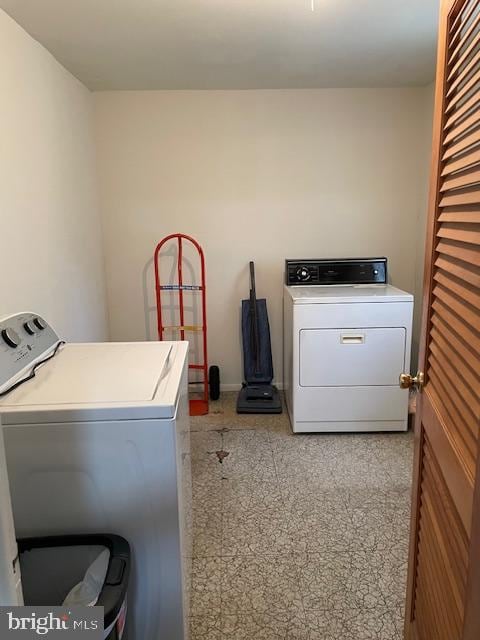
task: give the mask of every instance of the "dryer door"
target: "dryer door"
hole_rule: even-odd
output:
[[[300,386],[305,387],[389,386],[397,386],[399,375],[405,368],[406,329],[402,327],[387,327],[389,328],[305,329],[300,331]]]

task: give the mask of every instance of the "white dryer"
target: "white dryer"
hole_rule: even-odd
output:
[[[0,320],[0,419],[3,431],[16,537],[85,533],[111,533],[121,535],[129,541],[132,552],[132,569],[129,590],[128,638],[150,640],[185,640],[188,636],[188,622],[191,552],[191,490],[187,371],[188,343],[179,342],[63,344],[46,321],[32,313],[24,313]]]
[[[413,310],[413,295],[387,284],[387,258],[315,260],[287,260],[284,293],[284,383],[287,406],[294,432],[399,431],[408,428],[408,392],[399,388],[399,374],[409,372]]]

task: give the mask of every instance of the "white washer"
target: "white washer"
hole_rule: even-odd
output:
[[[321,260],[288,260],[286,265],[287,283],[284,289],[284,382],[287,406],[294,432],[400,431],[408,429],[408,392],[399,388],[399,374],[409,372],[413,307],[413,296],[386,283],[387,275],[385,258],[367,259]]]
[[[55,352],[54,356],[38,368],[35,376],[0,398],[0,406],[16,537],[77,533],[114,533],[126,538],[132,547],[132,570],[129,592],[128,638],[141,640],[185,640],[188,636],[188,625],[191,554],[191,489],[187,373],[188,343],[181,342],[65,344],[58,347],[58,337],[50,326],[35,314],[23,313],[0,321],[0,393],[28,375],[34,365]]]

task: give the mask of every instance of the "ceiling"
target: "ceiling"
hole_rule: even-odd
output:
[[[435,46],[439,0],[0,0],[0,6],[45,47],[68,69],[92,90],[157,89],[223,89],[349,87],[388,87],[426,84],[434,80]]]

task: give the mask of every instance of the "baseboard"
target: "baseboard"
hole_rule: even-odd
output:
[[[236,383],[229,384],[225,384],[221,383],[221,391],[224,392],[235,391],[239,391],[241,387],[241,383],[234,384]]]

